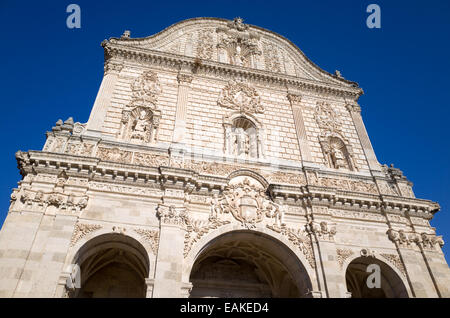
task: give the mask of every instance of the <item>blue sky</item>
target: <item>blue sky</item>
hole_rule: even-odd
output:
[[[228,18],[240,16],[248,23],[274,31],[290,39],[317,65],[330,72],[339,69],[345,78],[358,82],[365,92],[360,101],[364,121],[379,161],[388,164],[393,163],[413,182],[416,196],[439,202],[442,208],[431,224],[450,242],[450,206],[449,127],[450,23],[450,1],[443,0],[415,1],[299,1],[133,1],[15,1],[1,0],[0,5],[0,22],[2,34],[0,93],[3,112],[0,121],[3,154],[0,158],[3,175],[0,181],[0,224],[5,219],[8,208],[11,190],[20,179],[14,155],[17,150],[41,150],[45,140],[45,134],[59,118],[73,116],[75,121],[86,122],[103,75],[103,51],[100,44],[103,39],[120,36],[126,28],[131,30],[131,37],[144,37],[155,33],[183,19],[202,16]],[[366,25],[366,6],[376,2],[381,8],[381,29],[369,29]],[[71,2],[81,6],[81,29],[68,29],[65,23],[67,15],[66,8]],[[443,247],[449,260],[450,243]]]

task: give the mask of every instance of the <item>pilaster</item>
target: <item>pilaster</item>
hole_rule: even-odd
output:
[[[177,75],[178,84],[178,93],[176,113],[175,124],[173,135],[173,143],[184,143],[186,124],[187,110],[188,100],[190,85],[192,81],[193,77],[191,75],[181,72]]]
[[[157,214],[160,219],[160,237],[156,264],[153,294],[153,298],[176,298],[186,296],[183,292],[182,273],[185,230],[185,220],[187,216],[186,208],[183,206],[184,200],[184,191],[180,189],[166,189],[163,199],[163,203],[158,206],[157,210]]]
[[[375,171],[380,172],[381,168],[374,151],[367,132],[361,116],[361,109],[359,105],[355,102],[354,104],[347,104],[346,106],[351,116],[365,155],[367,159],[368,164],[371,171]]]
[[[300,151],[301,157],[304,162],[313,162],[310,149],[308,143],[306,131],[302,112],[301,105],[301,98],[302,98],[300,94],[296,93],[289,92],[287,96],[291,104],[294,120]]]
[[[89,119],[87,123],[87,130],[94,133],[101,134],[103,124],[107,113],[107,109],[110,104],[114,89],[116,83],[120,72],[124,66],[119,62],[111,60],[105,63],[105,72],[92,110]]]

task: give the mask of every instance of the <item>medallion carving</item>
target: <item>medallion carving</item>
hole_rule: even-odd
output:
[[[258,93],[255,88],[246,83],[242,82],[234,81],[230,81],[223,89],[220,94],[218,101],[218,104],[223,107],[243,112],[252,113],[264,113],[264,107],[261,103],[261,99]]]

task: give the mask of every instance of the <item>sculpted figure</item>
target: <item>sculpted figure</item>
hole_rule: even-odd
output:
[[[148,122],[146,117],[147,113],[143,110],[142,109],[139,116],[136,120],[134,125],[132,129],[131,139],[146,140],[145,139],[147,132],[148,126]]]

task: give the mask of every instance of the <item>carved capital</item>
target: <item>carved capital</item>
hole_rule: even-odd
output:
[[[193,76],[186,74],[179,73],[177,76],[177,80],[179,84],[184,84],[186,85],[191,83],[193,79]]]
[[[157,209],[157,216],[159,217],[162,224],[173,225],[183,226],[184,227],[187,221],[187,209],[184,207],[176,207],[173,205],[169,206],[161,204],[160,204]]]
[[[301,95],[297,94],[288,93],[287,96],[288,100],[290,101],[291,105],[300,105],[302,97]]]
[[[115,62],[109,61],[105,63],[104,68],[104,75],[111,74],[119,74],[123,68],[124,67],[123,64]]]

